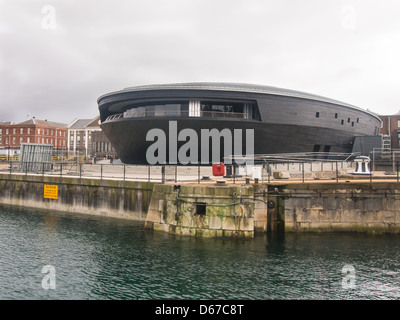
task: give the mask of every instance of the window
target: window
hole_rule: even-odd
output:
[[[344,125],[344,120],[342,118],[341,123],[341,125]]]
[[[189,116],[192,117],[200,117],[200,110],[201,106],[200,101],[190,101],[189,106]]]
[[[2,137],[0,137],[0,144],[2,144]]]
[[[51,131],[51,135],[53,135],[54,131],[52,129]]]
[[[214,118],[217,117],[260,120],[260,116],[258,110],[257,103],[252,101],[240,101],[206,100],[174,101],[161,101],[156,103],[152,102],[131,105],[123,114],[123,118],[154,117],[210,117]],[[121,115],[117,119],[115,114],[109,116],[108,120],[118,119]]]
[[[30,137],[27,138],[27,143],[30,143]]]
[[[16,129],[14,127],[13,132],[13,134],[16,134]]]
[[[398,126],[400,129],[400,120],[398,120]]]
[[[313,152],[319,152],[321,147],[321,145],[314,145]]]
[[[9,129],[7,127],[6,132],[6,134],[9,134]]]
[[[8,144],[8,138],[5,139],[5,144],[9,145]]]
[[[15,146],[16,141],[15,137],[13,137],[12,144],[14,144]]]
[[[42,133],[41,132],[40,127],[38,130],[38,134]]]
[[[20,134],[23,134],[23,128],[20,128]]]
[[[354,127],[354,123],[355,124],[353,120],[352,125],[352,127]]]
[[[357,123],[359,123],[359,118],[357,118]]]
[[[2,129],[0,127],[0,134],[2,134]]]
[[[27,134],[30,134],[30,128],[27,128]]]
[[[400,148],[400,132],[398,132],[398,148]]]
[[[42,138],[42,144],[44,144],[44,138]]]
[[[339,118],[338,117],[338,113],[335,113],[335,119]]]
[[[20,140],[20,144],[23,143],[23,138],[21,136]]]
[[[316,112],[316,118],[319,118],[320,117],[320,113],[318,112]]]
[[[350,123],[351,119],[352,118],[348,118],[348,121],[346,122]]]

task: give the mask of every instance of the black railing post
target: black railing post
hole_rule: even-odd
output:
[[[198,163],[198,184],[200,184],[200,163]]]
[[[62,177],[62,161],[60,164],[60,177]]]
[[[338,167],[338,163],[336,160],[336,181],[338,184],[339,180]]]
[[[126,172],[126,165],[124,165],[123,168],[124,168],[123,173],[123,179],[125,182]]]
[[[161,167],[161,173],[162,183],[165,183],[165,164],[162,164]]]
[[[304,162],[301,163],[302,167],[302,181],[304,184],[305,180],[305,169]]]
[[[235,185],[236,183],[236,168],[234,163],[233,165],[233,181]]]
[[[397,168],[396,172],[397,170],[397,182],[399,182],[399,162],[397,159],[396,166],[396,170]]]
[[[100,164],[101,168],[101,177],[100,177],[102,181],[103,175],[103,164]]]
[[[42,176],[44,176],[44,170],[45,172],[44,166],[45,168],[45,164],[43,161],[42,166]]]
[[[175,183],[177,183],[177,165],[175,165]]]
[[[150,173],[151,168],[149,164],[148,169],[148,181],[149,183],[151,179],[150,176],[151,171]]]

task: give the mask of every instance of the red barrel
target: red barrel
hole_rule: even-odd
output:
[[[216,176],[224,176],[225,174],[225,168],[224,163],[214,163],[212,166],[213,175]]]

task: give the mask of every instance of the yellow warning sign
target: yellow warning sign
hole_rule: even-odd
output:
[[[58,185],[46,185],[45,183],[44,188],[44,198],[53,199],[58,199]]]

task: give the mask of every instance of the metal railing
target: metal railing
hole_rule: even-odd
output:
[[[308,162],[265,163],[251,167],[232,165],[225,166],[225,176],[213,176],[212,167],[199,165],[195,166],[163,165],[129,165],[105,163],[98,164],[70,162],[52,162],[32,163],[26,162],[22,163],[10,161],[0,164],[0,173],[4,173],[24,175],[38,175],[101,179],[124,180],[169,183],[187,182],[204,183],[229,183],[238,184],[254,182],[258,183],[285,182],[336,181],[336,182],[354,180],[374,181],[393,180],[399,182],[399,176],[400,160],[395,161],[394,171],[392,166],[385,168],[387,162],[380,160],[375,160],[369,164],[369,168],[376,167],[380,170],[370,170],[363,174],[355,174],[355,163],[350,161]]]

